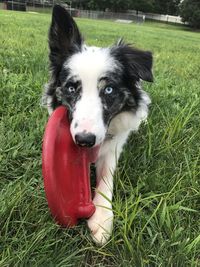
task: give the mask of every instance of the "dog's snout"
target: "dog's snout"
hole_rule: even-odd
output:
[[[75,135],[75,140],[76,144],[80,146],[91,147],[95,144],[96,138],[96,136],[94,134],[90,133],[79,133]]]

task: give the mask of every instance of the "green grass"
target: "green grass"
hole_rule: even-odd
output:
[[[200,132],[199,128],[200,114],[200,63],[200,35],[184,28],[165,24],[147,23],[141,26],[136,24],[126,25],[112,22],[81,19],[77,21],[85,36],[88,44],[100,46],[110,45],[122,36],[129,42],[141,48],[154,51],[154,67],[155,83],[143,85],[153,99],[148,123],[140,128],[139,134],[133,134],[125,148],[115,175],[115,183],[113,204],[115,217],[114,222],[114,230],[111,240],[103,247],[96,247],[92,241],[84,221],[73,229],[62,229],[53,222],[48,210],[44,192],[41,170],[41,145],[44,128],[48,118],[47,111],[40,107],[40,101],[43,84],[48,81],[48,62],[47,33],[51,15],[0,11],[0,117],[0,227],[0,266],[45,266],[49,267],[80,266],[137,266],[200,266],[200,183]]]

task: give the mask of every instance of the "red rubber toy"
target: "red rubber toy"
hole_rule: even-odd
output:
[[[79,218],[88,218],[95,212],[95,207],[91,199],[90,176],[90,163],[95,162],[97,158],[99,148],[83,148],[76,146],[72,139],[70,131],[70,127],[67,114],[67,110],[64,106],[60,106],[52,114],[47,124],[43,140],[42,155],[42,170],[44,181],[44,186],[49,207],[53,216],[58,224],[65,227],[70,227],[76,225]]]

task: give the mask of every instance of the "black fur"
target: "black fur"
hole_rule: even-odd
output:
[[[49,59],[50,57],[51,66],[55,76],[57,77],[62,68],[62,66],[67,57],[76,52],[81,50],[82,44],[82,38],[77,26],[73,19],[69,14],[66,9],[59,5],[55,5],[53,9],[51,26],[49,32],[49,44],[50,52]]]
[[[111,119],[121,111],[134,111],[136,110],[141,97],[141,91],[138,86],[141,80],[152,82],[153,81],[152,68],[152,56],[151,52],[138,50],[125,43],[121,40],[118,44],[110,48],[110,56],[114,58],[118,66],[117,71],[107,74],[105,78],[105,85],[113,87],[114,91],[112,95],[105,95],[101,87],[100,95],[104,109],[103,112],[104,122],[107,126]],[[50,54],[49,54],[51,73],[51,79],[47,87],[46,95],[52,97],[51,107],[54,109],[58,106],[62,104],[66,105],[71,113],[72,114],[75,103],[80,97],[81,93],[81,80],[79,83],[77,92],[71,96],[68,95],[66,89],[69,85],[70,81],[66,82],[70,73],[70,70],[63,67],[64,62],[73,54],[82,51],[83,39],[74,20],[69,14],[65,8],[59,5],[55,5],[53,9],[52,20],[49,32],[49,42]]]
[[[68,108],[70,119],[72,119],[73,111],[74,111],[76,102],[81,98],[82,92],[82,86],[81,81],[75,81],[75,80],[71,78],[66,81],[66,75],[65,78],[65,83],[62,83],[61,87],[58,87],[56,90],[56,96],[60,103]],[[73,93],[69,93],[68,90],[71,87],[75,88],[75,92]]]
[[[109,110],[104,108],[104,120],[105,124],[109,124],[112,118],[122,111],[136,111],[138,105],[141,99],[141,91],[139,87],[140,79],[151,82],[153,81],[152,68],[153,59],[151,52],[138,50],[120,41],[117,45],[111,48],[111,56],[113,56],[118,63],[120,71],[118,69],[116,73],[114,73],[107,76],[114,77],[113,81],[110,85],[114,88],[115,92],[111,96],[107,96],[107,100],[103,95],[101,95],[103,106],[109,106]]]
[[[111,56],[115,57],[115,62],[117,62],[118,68],[115,73],[108,74],[108,85],[110,85],[114,88],[115,92],[111,96],[107,96],[107,100],[104,95],[101,95],[103,106],[107,105],[110,109],[104,109],[104,120],[105,124],[109,124],[112,118],[122,111],[130,111],[135,112],[141,99],[141,91],[139,87],[140,79],[151,82],[153,81],[152,68],[152,56],[151,52],[147,52],[136,49],[120,41],[117,45],[111,48]],[[110,77],[112,77],[111,84],[109,81]]]
[[[51,25],[49,31],[49,43],[50,55],[49,53],[51,75],[51,79],[46,90],[45,94],[52,97],[52,101],[51,106],[54,109],[62,103],[59,100],[56,95],[56,88],[60,86],[62,81],[62,75],[67,72],[63,70],[63,64],[69,56],[76,52],[81,50],[82,45],[83,41],[82,37],[75,22],[65,8],[60,5],[55,5],[53,9]]]
[[[116,60],[120,62],[122,67],[124,70],[124,79],[125,81],[127,77],[129,79],[131,78],[133,82],[134,81],[139,81],[139,79],[150,82],[153,82],[152,68],[153,60],[152,53],[148,51],[142,51],[138,49],[132,47],[127,44],[123,43],[123,41],[120,41],[117,46],[114,46],[111,50],[111,55],[113,55],[116,59]]]

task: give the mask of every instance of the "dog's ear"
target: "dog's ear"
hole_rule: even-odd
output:
[[[82,42],[82,38],[77,26],[74,20],[73,19],[64,7],[60,5],[55,5],[53,9],[51,27],[50,25],[49,36],[49,44],[50,52],[49,59],[50,57],[51,66],[55,69],[61,69],[63,63],[66,59],[69,56],[75,51],[80,50],[81,48]]]
[[[145,81],[152,82],[153,82],[153,77],[152,70],[153,60],[152,53],[148,51],[144,51],[136,49],[120,41],[117,45],[118,46],[114,46],[111,53],[114,53],[114,55],[121,64],[127,74],[134,79],[137,80],[141,79]]]

